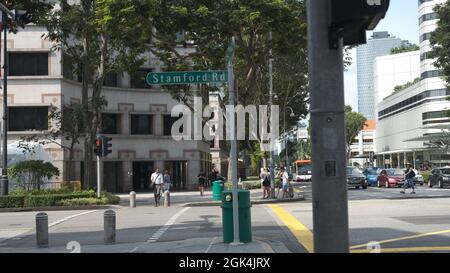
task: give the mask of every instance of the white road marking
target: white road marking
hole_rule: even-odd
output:
[[[216,241],[217,237],[214,237],[213,239],[206,250],[205,253],[208,253],[215,241]]]
[[[91,213],[98,211],[96,210],[90,210],[92,211],[88,211],[80,213],[66,217],[49,224],[49,228],[50,228],[57,225],[67,221],[76,217]]]

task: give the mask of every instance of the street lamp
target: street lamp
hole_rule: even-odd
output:
[[[288,135],[286,132],[286,110],[290,110],[291,112],[290,117],[292,118],[296,117],[295,116],[294,112],[292,108],[288,106],[286,106],[284,110],[284,130],[285,138],[284,136],[285,144],[285,153],[286,167],[288,168],[289,172],[291,171],[290,168],[288,152],[288,145],[287,141],[288,139]]]

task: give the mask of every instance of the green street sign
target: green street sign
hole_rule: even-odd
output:
[[[188,84],[211,83],[226,83],[228,80],[228,75],[227,71],[223,70],[218,70],[216,71],[195,71],[173,72],[161,72],[159,73],[149,72],[146,77],[146,81],[148,85],[167,85]]]

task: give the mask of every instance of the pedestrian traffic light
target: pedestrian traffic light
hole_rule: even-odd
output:
[[[380,20],[384,18],[389,7],[390,0],[348,0],[344,1],[340,0],[331,0],[331,22],[329,32],[330,49],[337,49],[339,39],[343,38],[344,47],[345,46],[361,44],[366,44],[366,30],[373,30],[378,24]]]
[[[22,27],[23,27],[28,24],[32,22],[32,18],[31,14],[24,10],[14,10],[15,17],[14,20]]]
[[[94,149],[94,153],[97,154],[95,155],[100,157],[103,156],[103,144],[102,146],[103,141],[101,137],[99,136],[97,136],[96,140],[95,138]]]
[[[108,148],[110,148],[112,147],[112,143],[110,143],[112,140],[112,138],[104,136],[102,136],[103,152],[103,156],[107,156],[108,154],[112,153],[112,150]]]

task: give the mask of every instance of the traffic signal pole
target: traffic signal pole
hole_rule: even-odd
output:
[[[339,39],[338,49],[329,49],[330,0],[307,0],[308,34],[309,83],[311,103],[310,108],[311,119],[312,161],[313,181],[312,185],[313,203],[313,217],[314,251],[318,253],[345,253],[349,251],[348,232],[348,216],[346,170],[346,155],[345,132],[343,65],[342,39]]]
[[[4,34],[3,41],[4,49],[3,80],[3,115],[2,122],[3,128],[2,151],[3,149],[2,160],[2,171],[0,181],[1,185],[0,186],[1,190],[0,195],[8,195],[9,181],[8,182],[7,170],[8,166],[7,163],[8,153],[7,149],[8,129],[8,121],[7,86],[8,63],[7,52],[7,12],[4,10],[2,5],[2,18],[3,36]]]
[[[100,198],[101,196],[101,192],[102,178],[101,163],[101,158],[98,154],[96,157],[97,157],[97,198]]]

